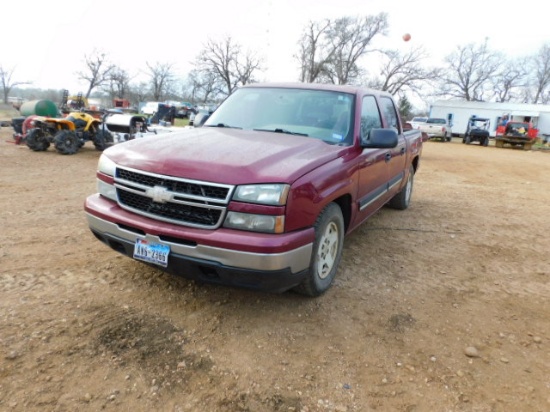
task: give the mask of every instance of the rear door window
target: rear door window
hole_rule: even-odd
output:
[[[392,99],[383,95],[380,99],[381,105],[381,109],[386,122],[390,128],[395,128],[399,133],[400,129],[399,118],[396,108]]]
[[[368,139],[370,131],[374,128],[381,128],[382,124],[377,102],[374,96],[364,96],[363,99],[361,113],[361,135],[362,139]]]

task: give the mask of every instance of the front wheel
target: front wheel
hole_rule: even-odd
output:
[[[313,247],[313,251],[308,274],[302,283],[296,287],[296,291],[303,294],[314,297],[320,295],[330,288],[335,277],[342,254],[344,238],[344,221],[341,209],[336,203],[329,203],[316,220],[315,227],[315,239]]]

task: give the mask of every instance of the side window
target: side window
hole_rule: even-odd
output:
[[[400,126],[398,121],[399,117],[398,117],[396,109],[394,105],[393,100],[387,97],[381,97],[381,108],[383,112],[384,117],[386,120],[389,127],[397,129],[399,132]]]
[[[382,124],[378,107],[376,100],[373,96],[365,96],[362,103],[361,118],[361,139],[368,139],[369,135],[371,129],[376,128],[381,128]]]

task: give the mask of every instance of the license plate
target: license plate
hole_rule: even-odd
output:
[[[137,239],[135,244],[133,258],[141,260],[151,263],[164,267],[166,267],[168,263],[168,257],[170,250],[169,246],[167,245],[152,243],[142,239]]]

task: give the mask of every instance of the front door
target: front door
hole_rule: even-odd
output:
[[[353,224],[359,224],[385,204],[388,200],[389,163],[391,163],[392,151],[389,149],[373,149],[367,148],[362,151],[357,160],[359,169],[359,180],[356,206],[358,210],[356,222]],[[361,105],[361,123],[360,128],[361,138],[366,139],[373,128],[382,128],[383,126],[381,115],[376,98],[372,95],[368,95],[363,97]]]

